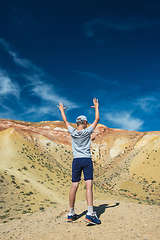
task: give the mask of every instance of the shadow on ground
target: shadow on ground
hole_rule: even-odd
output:
[[[105,204],[100,205],[97,207],[94,206],[94,211],[96,211],[98,218],[104,213],[106,208],[110,208],[114,207],[119,206],[120,203],[117,203],[113,205]]]
[[[117,202],[116,204],[112,205],[106,204],[102,204],[98,206],[94,206],[94,210],[97,214],[98,218],[100,218],[100,216],[104,213],[106,208],[110,208],[119,206],[120,203]],[[87,211],[84,211],[80,214],[79,214],[78,218],[80,218],[85,215],[86,215]],[[86,225],[89,226],[94,226],[96,225],[88,224]]]

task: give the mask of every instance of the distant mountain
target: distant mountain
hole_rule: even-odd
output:
[[[71,182],[71,169],[72,159],[71,138],[63,122],[57,121],[48,121],[34,123],[14,120],[1,119],[0,124],[0,220],[4,222],[15,217],[20,217],[22,214],[29,213],[49,207],[56,207],[57,204],[62,204],[68,202],[68,195]],[[159,171],[160,161],[159,157],[160,149],[160,132],[146,132],[126,131],[119,129],[111,129],[103,125],[99,124],[92,135],[92,144],[91,149],[94,166],[94,196],[100,197],[104,194],[110,193],[118,195],[122,195],[128,198],[137,199],[139,203],[160,204],[160,176]],[[77,200],[85,200],[84,184],[81,180]],[[70,125],[76,127],[74,123]]]

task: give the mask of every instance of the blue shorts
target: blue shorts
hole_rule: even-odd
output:
[[[81,175],[83,169],[84,178],[85,182],[87,180],[93,180],[93,166],[92,159],[90,158],[75,158],[74,160],[73,158],[72,167],[72,182],[79,182],[81,179]]]

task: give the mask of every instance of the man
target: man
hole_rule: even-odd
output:
[[[100,119],[99,114],[99,106],[98,99],[94,98],[93,101],[94,106],[91,107],[96,109],[95,110],[95,119],[93,123],[87,129],[87,123],[88,125],[87,119],[86,117],[82,115],[78,117],[77,117],[76,121],[77,125],[77,129],[75,129],[68,123],[64,110],[68,107],[64,107],[62,103],[61,102],[56,106],[60,109],[62,117],[62,118],[68,130],[71,135],[72,139],[73,162],[72,163],[72,183],[69,196],[70,212],[68,215],[67,222],[71,222],[77,219],[78,215],[75,214],[74,207],[76,195],[77,190],[79,185],[79,181],[81,180],[81,173],[83,169],[84,178],[86,187],[86,197],[87,201],[88,211],[86,215],[85,221],[90,223],[93,224],[100,224],[101,222],[98,218],[95,211],[94,213],[93,210],[93,193],[92,189],[93,173],[93,165],[91,157],[90,149],[91,141],[91,135],[96,127]]]

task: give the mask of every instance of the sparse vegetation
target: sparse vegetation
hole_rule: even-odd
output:
[[[60,201],[64,198],[66,202],[68,198],[68,187],[70,187],[71,173],[72,154],[69,147],[62,142],[63,135],[59,140],[57,136],[49,135],[45,135],[45,131],[43,136],[39,137],[38,132],[38,127],[35,127],[36,131],[19,130],[18,134],[21,136],[20,140],[17,138],[13,140],[16,151],[16,167],[12,166],[12,164],[5,169],[0,176],[0,184],[2,187],[3,195],[1,204],[5,207],[1,209],[4,214],[0,214],[4,217],[3,221],[8,221],[14,218],[18,218],[22,214],[33,212],[39,210],[43,210],[48,207],[55,207],[56,203],[54,198],[54,194],[60,195]],[[150,150],[142,147],[137,150],[135,146],[138,142],[143,137],[144,133],[128,132],[116,132],[113,130],[103,136],[104,146],[98,148],[96,144],[97,139],[94,136],[94,144],[92,147],[92,154],[94,166],[94,187],[97,192],[104,194],[108,192],[112,194],[123,195],[131,199],[134,198],[139,203],[147,202],[149,204],[156,204],[160,205],[160,186],[159,181],[154,175],[152,179],[147,177],[145,170],[140,174],[136,169],[131,172],[131,165],[140,155],[142,159],[141,166],[137,165],[139,170],[153,167],[156,170],[159,165],[158,152],[158,148]],[[114,145],[116,152],[116,141],[124,137],[128,141],[114,157],[111,157],[110,152]],[[83,183],[80,183],[80,191],[85,192],[85,188]],[[135,186],[142,189],[139,192],[134,190]],[[102,140],[99,134],[99,142]],[[28,123],[31,127],[36,126]]]

